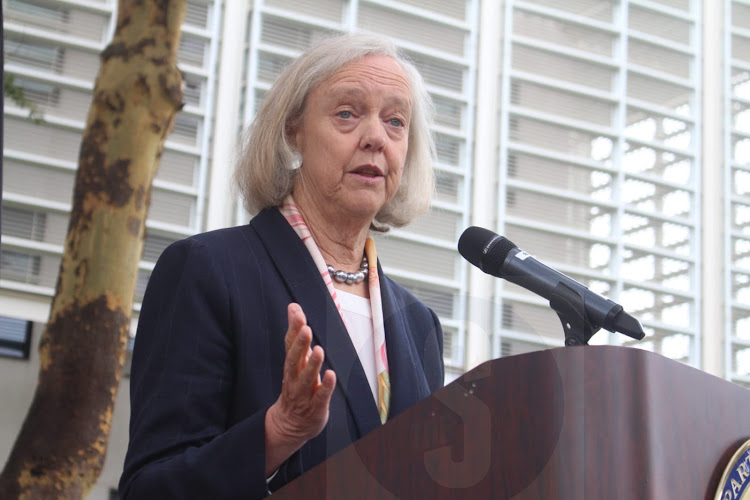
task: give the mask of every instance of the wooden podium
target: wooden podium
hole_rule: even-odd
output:
[[[559,348],[510,357],[486,362],[274,493],[273,499],[319,499],[594,499],[713,499],[721,474],[734,451],[750,437],[750,390],[665,358],[639,349],[605,346]]]

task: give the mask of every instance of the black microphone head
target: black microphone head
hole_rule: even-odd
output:
[[[511,250],[517,247],[511,241],[487,229],[479,227],[473,226],[466,229],[461,236],[458,243],[458,249],[460,254],[468,261],[486,273],[498,276],[500,275],[501,267]]]

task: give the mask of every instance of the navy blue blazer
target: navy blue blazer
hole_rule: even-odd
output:
[[[276,208],[261,211],[248,225],[205,233],[172,244],[163,252],[150,278],[141,311],[132,362],[130,440],[119,490],[122,499],[256,499],[266,495],[264,418],[267,409],[280,395],[285,353],[284,338],[287,328],[287,307],[290,302],[300,303],[313,333],[313,343],[323,347],[326,354],[323,369],[333,369],[338,381],[331,400],[329,421],[321,434],[308,442],[282,465],[270,486],[273,491],[382,424],[364,372],[345,327],[306,247]],[[392,392],[389,417],[396,415],[443,386],[442,332],[437,316],[402,287],[384,276],[378,263]]]

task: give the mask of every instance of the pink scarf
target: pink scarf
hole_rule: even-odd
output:
[[[369,265],[368,274],[368,284],[373,325],[373,339],[376,356],[376,368],[378,375],[378,407],[381,423],[385,423],[387,419],[390,400],[390,385],[380,287],[377,265],[377,255],[374,241],[368,237],[365,244],[365,253]],[[312,257],[331,296],[345,326],[346,324],[331,276],[329,275],[325,261],[309,230],[303,217],[290,194],[279,208],[281,213],[303,242]]]

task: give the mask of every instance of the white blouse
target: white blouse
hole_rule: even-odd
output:
[[[378,396],[377,377],[375,359],[375,350],[373,337],[374,333],[372,322],[370,299],[337,289],[336,293],[339,299],[349,334],[363,368],[372,392],[377,407],[378,403]]]

